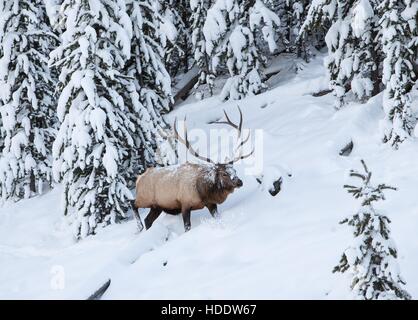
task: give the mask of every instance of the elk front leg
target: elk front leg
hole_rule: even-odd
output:
[[[217,204],[209,204],[205,207],[207,207],[209,211],[213,218],[219,218],[220,216],[217,208]]]
[[[191,223],[190,219],[191,215],[191,209],[189,208],[184,208],[186,209],[182,209],[182,215],[184,224],[185,232],[189,231],[191,228]]]
[[[158,207],[152,207],[149,213],[145,219],[145,226],[147,230],[151,227],[154,221],[158,218],[162,211],[162,209]]]

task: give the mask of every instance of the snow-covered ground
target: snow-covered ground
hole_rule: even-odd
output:
[[[265,93],[239,102],[245,118],[245,127],[264,130],[264,173],[268,178],[278,165],[289,169],[293,177],[285,179],[282,191],[274,198],[257,183],[255,177],[244,175],[243,166],[236,166],[245,185],[220,206],[222,218],[214,221],[206,210],[192,213],[192,230],[184,234],[181,216],[161,215],[150,230],[138,234],[134,220],[102,229],[97,235],[75,243],[69,226],[60,214],[60,187],[40,197],[7,205],[0,209],[0,299],[25,298],[85,299],[110,278],[111,284],[103,299],[144,299],[149,298],[172,299],[275,299],[279,298],[324,299],[350,299],[349,276],[331,273],[343,251],[350,243],[352,237],[347,226],[337,224],[342,218],[354,212],[358,204],[342,187],[346,181],[348,169],[360,167],[360,159],[365,159],[377,183],[383,182],[400,188],[397,192],[387,191],[387,200],[378,204],[391,218],[392,235],[397,244],[401,273],[407,282],[406,288],[414,298],[418,297],[418,243],[417,238],[418,218],[418,147],[417,142],[405,142],[397,152],[380,143],[379,121],[383,118],[380,95],[365,104],[353,104],[337,112],[333,108],[333,96],[312,97],[312,93],[326,88],[325,70],[322,64],[323,56],[319,56],[296,75],[290,77],[288,72],[282,72],[271,79],[272,89]],[[187,114],[189,127],[209,128],[208,122],[221,118],[223,108],[232,113],[236,112],[237,102],[222,103],[216,97],[197,102],[185,103],[168,116],[168,120]],[[352,139],[355,148],[349,157],[339,156],[339,152]]]

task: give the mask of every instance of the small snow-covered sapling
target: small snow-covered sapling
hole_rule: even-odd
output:
[[[390,232],[389,225],[390,221],[388,217],[375,209],[373,206],[373,202],[381,200],[385,200],[384,190],[396,190],[396,188],[383,184],[373,186],[370,182],[372,174],[368,169],[364,161],[362,159],[363,172],[352,170],[349,172],[351,177],[360,179],[360,186],[344,185],[344,188],[356,198],[361,200],[361,204],[356,213],[340,222],[342,224],[347,224],[352,227],[354,238],[352,245],[344,251],[339,263],[332,271],[342,273],[349,271],[353,276],[351,288],[355,297],[359,299],[371,300],[378,299],[390,300],[393,299],[410,299],[411,297],[407,291],[403,287],[405,282],[400,275],[398,265],[396,260],[397,256],[396,246],[390,236]]]
[[[289,170],[287,170],[280,166],[276,165],[277,166],[270,166],[266,167],[263,174],[257,177],[256,176],[256,181],[261,185],[263,190],[267,189],[270,195],[274,197],[282,190],[282,186],[284,181],[288,178],[293,177]]]

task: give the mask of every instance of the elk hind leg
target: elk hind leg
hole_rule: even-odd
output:
[[[136,221],[138,228],[140,232],[144,229],[144,226],[141,219],[138,211],[140,209],[134,209],[133,212],[134,217]]]
[[[189,231],[191,228],[191,223],[190,219],[191,215],[191,209],[189,208],[183,208],[182,211],[182,215],[184,224],[185,232]]]
[[[147,230],[151,227],[154,221],[158,218],[162,211],[162,209],[158,207],[152,207],[149,213],[145,219],[145,226]]]
[[[133,215],[136,221],[138,228],[140,232],[144,229],[144,226],[141,219],[138,211],[139,209],[136,204],[135,201],[131,201],[132,211],[133,209]]]

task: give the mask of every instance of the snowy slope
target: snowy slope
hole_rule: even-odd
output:
[[[379,205],[392,220],[392,235],[398,246],[401,273],[408,283],[406,287],[415,299],[418,295],[418,279],[415,271],[418,267],[416,232],[418,228],[418,204],[416,179],[418,172],[416,161],[418,154],[417,142],[405,142],[396,153],[380,143],[379,122],[383,117],[380,95],[363,105],[353,104],[337,113],[333,110],[333,96],[314,97],[310,94],[325,88],[323,56],[319,56],[303,70],[293,77],[285,74],[275,76],[276,86],[264,94],[239,102],[245,116],[245,127],[264,130],[264,175],[269,176],[273,167],[279,165],[291,171],[292,177],[285,180],[282,191],[274,198],[260,187],[253,176],[244,176],[242,167],[236,167],[245,185],[220,206],[222,218],[215,222],[205,210],[192,213],[192,230],[184,234],[181,217],[162,215],[148,231],[138,234],[134,221],[102,229],[97,235],[74,244],[71,229],[60,215],[60,187],[40,197],[0,208],[0,298],[73,298],[85,299],[108,279],[112,281],[103,299],[189,298],[218,299],[228,298],[341,299],[350,298],[348,277],[330,272],[352,239],[347,227],[337,224],[342,218],[354,212],[358,204],[342,188],[349,169],[359,167],[361,158],[365,159],[377,183],[384,182],[398,187],[400,191],[388,193],[387,200]],[[232,113],[236,111],[237,102],[222,103],[216,97],[190,104],[184,104],[168,116],[168,120],[187,114],[189,127],[211,128],[208,122],[220,118],[224,108]],[[354,143],[354,149],[350,157],[342,157],[337,154],[351,139]]]

